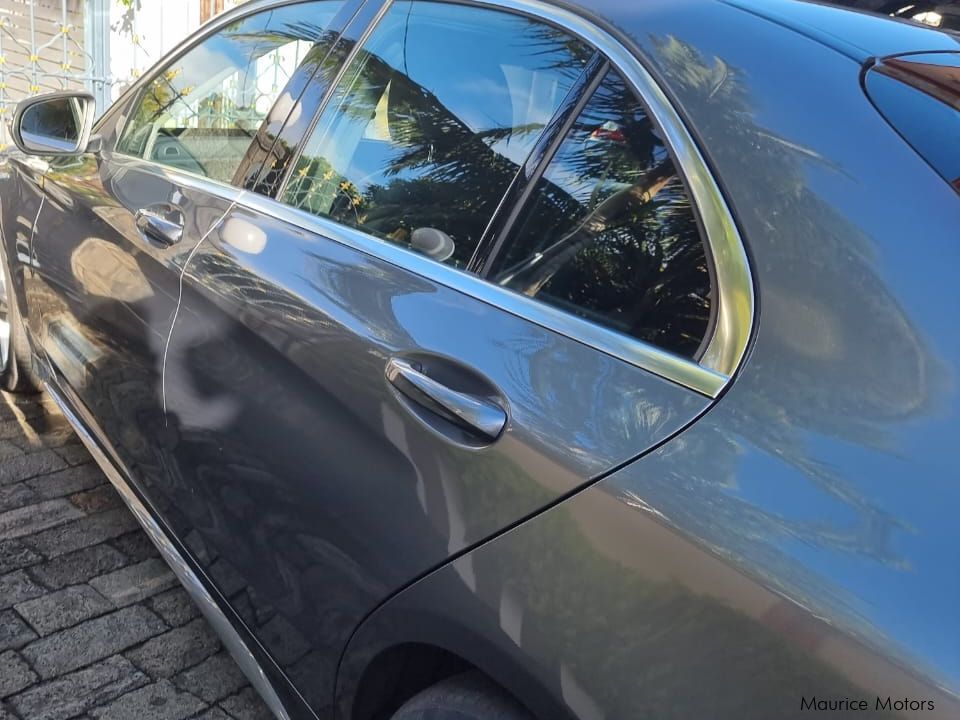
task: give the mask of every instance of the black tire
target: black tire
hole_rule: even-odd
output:
[[[0,346],[0,387],[6,391],[25,394],[38,392],[41,386],[36,372],[35,359],[30,349],[18,307],[16,297],[8,267],[1,257],[0,282],[0,327],[6,322],[8,336],[6,352]]]
[[[407,702],[392,716],[391,720],[534,720],[533,716],[512,696],[479,672],[467,672],[444,680],[422,691]]]

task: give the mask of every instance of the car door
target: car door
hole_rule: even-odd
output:
[[[29,326],[37,346],[120,460],[145,489],[166,473],[163,458],[155,453],[152,433],[163,424],[163,367],[167,338],[177,310],[181,274],[195,246],[219,222],[238,194],[234,178],[243,174],[245,157],[259,126],[282,94],[307,81],[319,68],[336,38],[336,19],[341,25],[353,10],[339,0],[321,1],[283,6],[226,20],[203,41],[188,46],[137,90],[130,101],[113,108],[99,128],[101,151],[47,161],[33,159],[21,169],[22,184],[42,184],[43,192],[19,211],[35,220],[23,262]]]
[[[530,17],[465,4],[393,2],[349,59],[273,197],[249,193],[239,200],[192,258],[167,360],[167,418],[177,432],[160,434],[174,477],[167,500],[200,563],[316,709],[328,704],[337,660],[352,630],[367,613],[405,584],[669,438],[705,410],[728,376],[707,366],[722,331],[715,271],[684,182],[652,116],[601,54],[571,33]]]

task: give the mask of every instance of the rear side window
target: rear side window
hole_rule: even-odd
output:
[[[176,60],[144,88],[131,111],[116,151],[225,182],[231,182],[260,125],[279,96],[291,74],[305,58],[344,3],[339,0],[283,6],[250,16],[231,24]]]
[[[311,134],[280,198],[286,203],[410,248],[462,269],[468,263],[509,184],[594,52],[562,31],[528,18],[488,9],[433,2],[395,2],[349,66]]]
[[[499,253],[494,256],[485,273],[491,281],[619,332],[656,345],[681,356],[696,358],[709,333],[712,303],[710,259],[682,179],[645,107],[617,73],[611,71],[591,98],[537,184],[533,198],[514,225]]]
[[[865,88],[871,100],[885,118],[922,157],[960,193],[960,53],[929,53],[888,59],[878,64],[866,74]]]

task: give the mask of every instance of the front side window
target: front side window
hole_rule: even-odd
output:
[[[260,125],[284,88],[286,81],[315,45],[324,40],[324,31],[343,4],[340,0],[330,0],[285,6],[253,15],[236,21],[177,59],[144,88],[132,110],[117,147],[117,152],[138,157],[226,182],[231,181]]]
[[[622,333],[641,339],[684,357],[694,358],[709,332],[712,302],[710,262],[686,188],[648,112],[619,75],[611,71],[591,98],[538,183],[532,200],[484,274],[491,281]]]
[[[351,63],[319,119],[282,194],[282,201],[317,215],[327,217],[459,267],[465,267],[513,177],[594,53],[560,30],[528,18],[482,8],[418,1],[394,3]]]

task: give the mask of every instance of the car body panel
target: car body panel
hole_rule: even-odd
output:
[[[244,207],[242,200],[193,258],[167,361],[167,417],[171,432],[156,434],[176,481],[153,489],[173,513],[171,524],[180,536],[200,535],[201,560],[229,596],[253,606],[247,622],[293,677],[314,677],[304,690],[314,702],[326,701],[335,665],[305,650],[340,649],[361,618],[391,593],[455,554],[525,517],[681,429],[709,405],[709,399],[427,279],[326,238]],[[462,444],[443,435],[433,419],[419,414],[383,377],[389,357],[408,358],[455,373],[474,371],[493,387],[509,413],[508,429],[496,443]]]
[[[344,658],[338,695],[341,717],[349,717],[366,671],[384,649],[408,642],[479,648],[469,659],[525,698],[542,717],[800,717],[803,697],[864,699],[876,713],[876,698],[934,703],[895,709],[890,716],[953,718],[960,713],[958,526],[955,519],[960,471],[954,445],[960,414],[957,383],[960,342],[953,327],[960,208],[954,191],[889,126],[858,89],[861,66],[847,55],[785,27],[719,3],[688,3],[683,23],[663,3],[662,10],[631,22],[632,11],[611,12],[683,111],[726,191],[747,242],[758,292],[759,320],[749,357],[725,396],[694,426],[646,456],[422,580],[384,605],[360,628]],[[920,30],[926,48],[941,35]]]
[[[960,50],[960,37],[943,32],[931,32],[929,28],[903,20],[892,21],[882,15],[839,9],[823,2],[788,0],[721,0],[723,2],[794,30],[848,55],[859,62],[865,62],[872,58],[926,50]]]
[[[803,697],[910,698],[936,706],[899,715],[956,718],[960,691],[956,504],[959,343],[954,329],[957,195],[887,124],[860,90],[861,60],[869,55],[956,48],[953,36],[805,3],[657,0],[633,5],[595,0],[589,11],[639,53],[696,136],[748,243],[760,314],[749,356],[713,409],[705,398],[328,236],[315,224],[229,190],[219,195],[211,233],[186,270],[182,307],[168,347],[169,383],[151,384],[145,412],[127,417],[150,444],[121,463],[236,627],[242,628],[297,718],[311,715],[286,680],[292,679],[321,716],[351,714],[372,662],[397,645],[419,643],[447,649],[492,676],[545,718],[799,717]],[[400,352],[448,360],[458,355],[509,402],[514,431],[489,448],[450,446],[404,407],[381,375],[387,357]],[[34,196],[30,182],[3,198],[5,251],[22,276],[23,248],[43,225],[6,198]],[[47,286],[66,292],[69,262]],[[474,482],[465,471],[474,461],[490,470]],[[122,438],[123,427],[100,427],[93,434]],[[841,27],[846,45],[825,36]],[[31,318],[35,344],[44,326]]]

